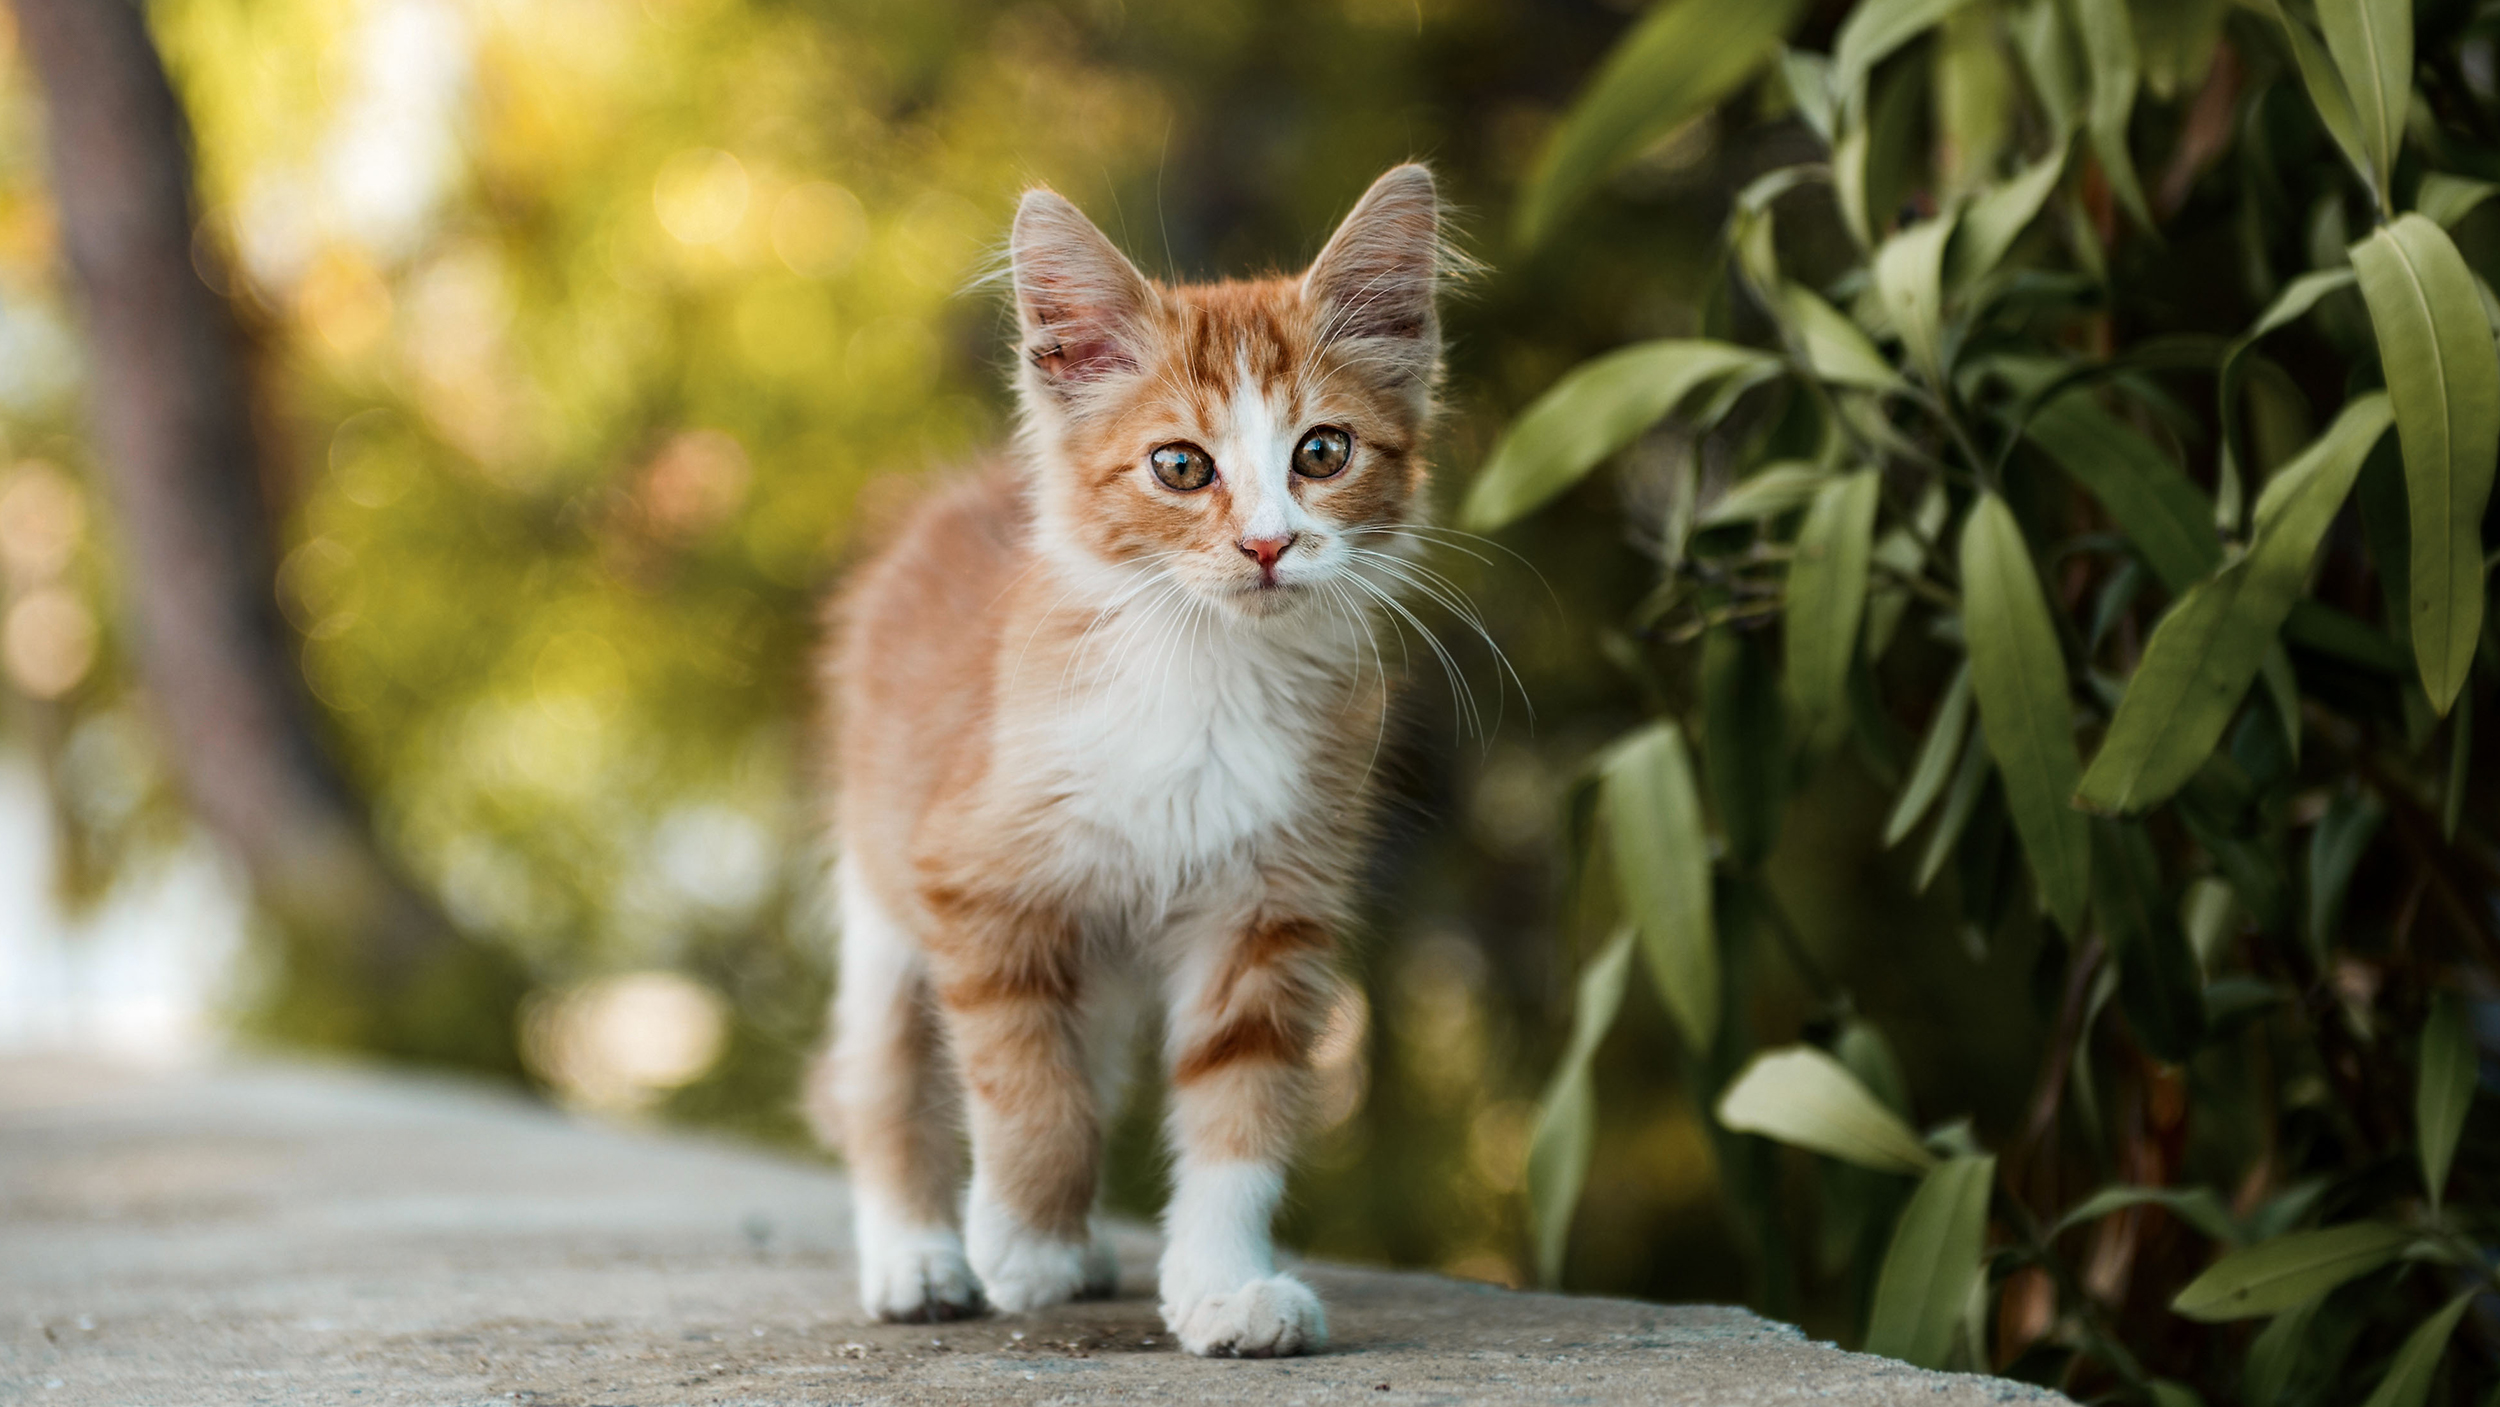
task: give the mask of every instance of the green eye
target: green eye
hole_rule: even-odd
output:
[[[1308,478],[1323,479],[1331,477],[1342,471],[1350,460],[1352,441],[1349,432],[1333,426],[1322,426],[1307,433],[1295,451],[1293,462],[1294,472]]]
[[[1149,461],[1154,476],[1166,487],[1179,492],[1195,491],[1208,485],[1214,477],[1215,467],[1210,456],[1196,445],[1183,442],[1165,445],[1150,452]]]

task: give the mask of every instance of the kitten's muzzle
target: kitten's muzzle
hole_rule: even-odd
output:
[[[1258,563],[1261,573],[1261,587],[1272,587],[1278,584],[1276,569],[1278,561],[1299,539],[1299,534],[1290,533],[1279,537],[1245,537],[1236,544],[1240,552]]]

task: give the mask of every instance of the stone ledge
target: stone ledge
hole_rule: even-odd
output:
[[[1964,1404],[2066,1400],[2017,1383],[1932,1373],[1822,1345],[1743,1310],[1517,1293],[1430,1276],[1314,1263],[1303,1267],[1329,1303],[1334,1344],[1326,1355],[1268,1362],[1203,1362],[1176,1351],[1151,1302],[1153,1239],[1140,1229],[1121,1232],[1125,1298],[1032,1317],[923,1328],[856,1322],[839,1175],[765,1153],[572,1120],[521,1099],[448,1081],[349,1069],[259,1063],[165,1075],[23,1059],[0,1063],[0,1400],[48,1405],[541,1403],[588,1404],[1187,1400],[1207,1402],[1450,1402]]]

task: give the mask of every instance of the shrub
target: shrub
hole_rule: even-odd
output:
[[[1469,490],[1466,526],[1489,531],[1531,513],[1647,434],[1698,443],[1634,534],[1657,550],[1660,584],[1628,629],[1663,706],[1591,765],[1583,858],[1611,875],[1621,931],[1584,961],[1572,1038],[1543,1105],[1528,1178],[1542,1273],[1557,1278],[1598,1115],[1589,1068],[1639,960],[1692,1052],[1687,1075],[1724,1130],[1811,1150],[1831,1214],[1891,1219],[1860,1243],[1869,1350],[2142,1401],[2463,1401],[2494,1375],[2455,1331],[2474,1296],[2492,1292],[2493,1179],[2465,1125],[2479,1077],[2469,993],[2491,994],[2500,857],[2472,743],[2500,661],[2487,611],[2486,514],[2500,437],[2491,175],[2500,175],[2500,20],[2452,0],[2258,0],[1873,0],[1845,7],[1827,54],[1787,46],[1800,0],[1667,0],[1638,23],[1586,88],[1520,205],[1521,242],[1552,242],[1576,206],[1657,137],[1715,110],[1810,130],[1818,157],[1764,172],[1734,198],[1704,336],[1626,346],[1573,369],[1516,419]],[[2027,1122],[1985,1148],[1966,1121],[1919,1131],[1880,1024],[1834,995],[1812,1042],[1747,1049],[1735,973],[1785,925],[1762,869],[1800,776],[1847,756],[1895,791],[1882,843],[1913,848],[1919,888],[1947,874],[1974,935],[2045,919],[2061,969],[2040,988],[2051,1025]]]

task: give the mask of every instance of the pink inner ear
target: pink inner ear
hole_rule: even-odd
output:
[[[1082,338],[1072,335],[1061,340],[1041,342],[1029,354],[1035,366],[1054,378],[1075,381],[1086,381],[1112,375],[1134,372],[1137,368],[1136,359],[1119,343],[1104,337]]]

